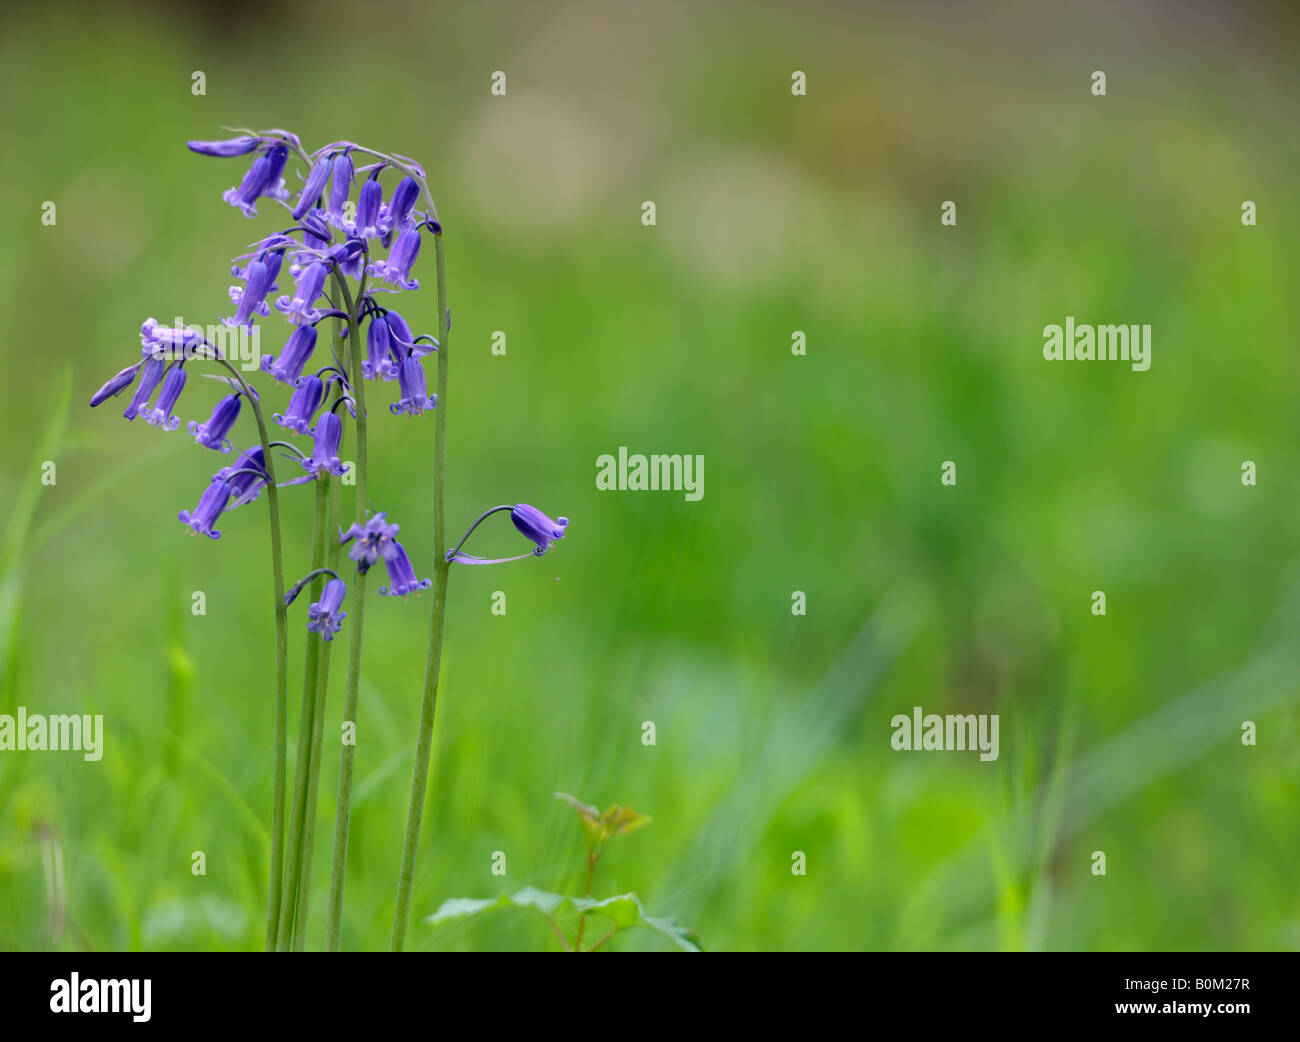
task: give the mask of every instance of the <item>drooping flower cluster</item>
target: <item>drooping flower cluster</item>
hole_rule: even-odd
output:
[[[285,227],[252,243],[231,263],[228,313],[207,330],[178,320],[168,327],[149,317],[140,327],[141,352],[91,396],[92,407],[133,389],[123,416],[164,432],[176,432],[188,411],[186,428],[197,446],[218,453],[222,464],[191,496],[192,506],[177,517],[189,533],[219,540],[232,512],[267,493],[276,608],[276,740],[267,931],[267,950],[298,950],[305,931],[312,850],[299,825],[314,821],[321,756],[319,727],[329,686],[329,645],[348,621],[346,580],[336,569],[344,545],[356,569],[356,590],[364,592],[367,572],[382,560],[389,579],[378,594],[402,600],[435,586],[418,746],[427,760],[414,776],[410,807],[422,809],[444,619],[447,573],[452,563],[495,564],[544,554],[566,534],[567,518],[555,520],[528,504],[496,506],[482,513],[451,550],[444,549],[441,500],[433,526],[439,554],[433,578],[420,577],[395,524],[367,502],[368,397],[395,381],[389,413],[414,418],[435,410],[446,385],[446,332],[449,326],[438,219],[422,168],[414,161],[341,140],[309,153],[293,133],[268,129],[218,141],[190,141],[192,152],[215,157],[252,157],[242,177],[221,198],[248,219],[284,212]],[[287,609],[313,584],[318,588],[306,610],[308,639],[292,810],[287,815]],[[291,552],[311,548],[311,569],[285,590],[279,503],[281,487],[315,485],[315,527],[309,538],[288,537]],[[394,294],[418,290],[421,245],[432,234],[438,298],[436,334],[416,334],[392,303]],[[350,755],[341,758],[327,943],[337,951],[352,777]],[[484,519],[507,510],[517,531],[535,546],[529,553],[487,560],[461,551]],[[395,915],[395,946],[405,930],[419,822],[414,812],[406,828]],[[356,710],[365,614],[357,604],[350,625],[347,705]],[[355,524],[328,538],[342,496],[335,481],[356,485]],[[274,338],[276,349],[258,358],[231,349],[258,343],[262,332]],[[197,402],[195,368],[221,392]],[[423,362],[436,352],[439,387],[431,394]],[[279,398],[265,405],[250,381],[260,373],[264,392]],[[433,456],[440,471],[445,439],[439,436]],[[286,433],[271,441],[267,416]],[[287,460],[293,476],[281,479],[277,468]],[[356,445],[355,460],[343,459],[346,444]],[[256,423],[256,442],[247,441],[250,420]],[[286,822],[296,823],[286,843]]]
[[[414,333],[403,315],[383,301],[386,295],[420,288],[416,272],[423,235],[442,233],[435,215],[419,208],[424,174],[418,164],[341,140],[308,154],[295,134],[274,130],[215,141],[190,141],[187,147],[202,156],[253,157],[242,178],[221,197],[248,219],[270,206],[284,211],[290,226],[256,241],[233,263],[229,297],[235,312],[219,320],[234,334],[281,315],[290,328],[279,349],[256,359],[226,357],[231,337],[209,338],[202,329],[179,323],[167,327],[150,317],[141,327],[142,358],[113,376],[91,399],[92,407],[135,387],[124,415],[170,433],[182,424],[177,408],[193,396],[194,380],[187,381],[187,366],[215,364],[225,390],[205,419],[191,418],[186,426],[198,446],[224,454],[234,453],[236,422],[251,409],[261,421],[260,398],[249,382],[253,365],[291,392],[273,419],[288,435],[312,439],[309,451],[286,441],[260,444],[237,453],[235,463],[218,470],[179,519],[193,533],[219,539],[222,515],[254,500],[274,477],[271,447],[301,467],[300,475],[277,482],[280,487],[348,475],[352,466],[341,457],[346,422],[358,412],[353,379],[397,383],[391,414],[417,417],[436,408],[438,395],[430,393],[423,360],[440,347],[437,336]],[[380,511],[341,535],[361,573],[382,559],[390,581],[379,593],[399,597],[429,588],[431,579],[419,578],[403,544],[395,538],[398,528]],[[309,611],[309,629],[329,639],[340,630],[345,585],[335,576]],[[565,518],[556,523],[534,508],[520,505],[511,512],[516,527],[543,552],[564,533]],[[319,325],[327,320],[336,326],[324,338],[335,337],[326,363],[313,370],[311,361],[322,352]],[[448,561],[490,563],[466,554],[448,554]],[[397,181],[385,198],[383,175],[392,173]],[[303,164],[302,171],[290,171],[294,158]],[[296,193],[289,187],[295,177],[302,182]],[[360,359],[352,355],[364,343]]]

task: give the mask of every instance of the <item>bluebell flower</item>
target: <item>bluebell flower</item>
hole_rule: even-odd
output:
[[[354,167],[349,154],[345,150],[334,157],[331,172],[331,190],[326,216],[330,223],[336,227],[342,228],[344,222],[343,205],[349,199],[354,173]]]
[[[408,413],[413,416],[418,416],[424,411],[433,409],[436,405],[437,395],[428,395],[425,375],[420,361],[411,354],[402,360],[398,375],[401,398],[390,406],[390,411],[394,414]]]
[[[270,160],[263,154],[257,158],[246,172],[239,186],[229,189],[223,193],[223,200],[241,210],[247,218],[256,216],[255,202],[260,196],[270,170]]]
[[[369,275],[404,289],[414,290],[420,286],[418,280],[410,278],[410,270],[419,252],[421,235],[417,229],[409,229],[401,233],[394,244],[387,259],[373,262],[369,268]]]
[[[328,251],[329,257],[338,265],[341,272],[351,278],[360,279],[363,272],[364,256],[364,245],[360,239],[350,239],[345,242],[334,246]]]
[[[240,185],[223,193],[223,200],[242,211],[246,217],[256,217],[256,200],[263,196],[282,199],[287,198],[282,175],[288,156],[288,148],[283,144],[276,144],[269,148],[253,162]]]
[[[118,395],[133,383],[138,372],[144,363],[143,360],[120,371],[103,384],[90,400],[90,407],[97,406],[107,399]]]
[[[320,633],[324,641],[330,641],[341,629],[342,621],[348,613],[339,610],[346,594],[346,585],[341,579],[333,578],[326,582],[319,601],[313,603],[309,606],[307,628],[309,632]]]
[[[304,244],[314,249],[323,249],[328,246],[332,235],[326,216],[326,211],[320,208],[312,210],[301,219],[300,224],[308,234],[304,238]]]
[[[186,375],[183,366],[174,364],[164,377],[155,407],[151,409],[147,403],[142,404],[138,413],[149,424],[168,432],[176,430],[180,422],[179,418],[174,415],[174,407],[185,385]]]
[[[432,587],[432,579],[417,579],[413,566],[401,543],[394,541],[394,551],[390,556],[383,557],[390,581],[390,586],[380,588],[379,593],[384,596],[402,596]]]
[[[251,262],[246,269],[246,283],[245,287],[231,286],[229,292],[231,300],[237,307],[236,315],[221,319],[228,326],[254,326],[253,315],[258,314],[265,316],[270,314],[270,308],[265,300],[266,294],[272,290],[275,276],[278,272],[279,260],[275,262],[276,271],[272,271],[271,267],[266,260],[260,258]]]
[[[318,376],[309,375],[299,378],[289,404],[283,415],[277,413],[273,417],[276,423],[287,429],[304,434],[311,433],[312,420],[324,394],[324,383]]]
[[[277,290],[276,280],[283,262],[285,248],[264,250],[261,257],[267,267],[271,284],[268,289],[268,293]],[[283,243],[283,238],[279,236],[270,237]]]
[[[193,348],[205,342],[205,338],[200,332],[183,327],[172,327],[162,326],[151,316],[141,326],[142,353],[143,357],[178,358],[189,357]]]
[[[554,520],[533,506],[526,504],[518,504],[511,512],[511,518],[517,530],[523,535],[538,545],[534,553],[540,556],[545,554],[550,547],[551,543],[563,537],[569,520],[563,516]]]
[[[383,209],[381,216],[381,226],[383,233],[383,243],[386,248],[390,243],[394,232],[400,233],[414,227],[415,223],[411,213],[419,194],[418,184],[409,176],[405,176],[394,190],[390,201]]]
[[[276,233],[261,240],[250,252],[239,259],[258,260],[266,264],[269,271],[271,283],[277,278],[286,248],[294,244],[294,240],[283,233]],[[232,276],[247,283],[250,272],[249,266],[241,268],[237,260],[231,269]]]
[[[266,470],[264,450],[259,446],[241,453],[233,464],[223,468],[213,476],[213,481],[221,480],[229,484],[234,499],[231,508],[241,506],[256,499],[269,480],[269,476]]]
[[[276,300],[276,308],[286,315],[290,320],[300,325],[313,323],[321,318],[321,312],[313,307],[322,294],[325,280],[329,270],[326,264],[319,262],[314,262],[301,269],[292,299],[286,294]]]
[[[304,216],[299,223],[303,230],[303,250],[294,253],[290,274],[296,278],[299,274],[303,265],[315,262],[317,258],[311,251],[324,251],[329,247],[332,235],[323,210],[316,208]]]
[[[416,337],[401,314],[389,308],[385,315],[394,347],[393,352],[395,357],[400,358],[411,352],[418,358],[422,357],[437,349],[437,341],[428,335]]]
[[[382,187],[378,179],[372,177],[365,182],[360,191],[355,220],[346,229],[349,235],[362,239],[378,238],[382,233],[381,223]]]
[[[368,519],[365,524],[355,523],[341,536],[340,546],[356,540],[349,550],[349,556],[357,565],[358,571],[364,573],[381,558],[387,560],[397,555],[399,547],[395,538],[401,526],[386,522],[386,512],[379,512]]]
[[[317,330],[315,326],[305,325],[297,327],[287,340],[279,355],[263,355],[259,367],[280,382],[293,386],[297,384],[304,366],[311,356],[317,343]]]
[[[303,468],[317,478],[323,472],[335,475],[343,475],[348,469],[348,465],[341,463],[338,453],[342,432],[342,422],[338,415],[332,411],[325,411],[317,422],[314,431],[314,444],[312,458],[302,460]]]
[[[129,421],[134,419],[147,404],[150,396],[161,380],[168,363],[158,358],[151,358],[140,364],[143,366],[140,383],[124,413],[125,418]]]
[[[181,511],[178,516],[180,521],[188,526],[196,534],[203,534],[214,540],[220,538],[221,532],[212,527],[225,508],[231,494],[231,486],[223,480],[214,479],[204,491],[194,511]]]
[[[390,357],[392,340],[388,323],[383,315],[377,313],[371,318],[367,331],[367,357],[362,363],[363,377],[367,379],[381,378],[389,381],[398,375],[398,365]]]
[[[267,177],[267,184],[263,191],[266,196],[283,200],[288,198],[289,193],[285,188],[285,182],[282,176],[288,160],[288,147],[283,144],[276,144],[267,151],[267,156],[270,161]]]
[[[255,136],[241,136],[235,138],[216,141],[204,141],[194,140],[187,142],[187,148],[196,153],[210,156],[225,157],[235,157],[247,154],[253,151],[262,144],[263,139]]]
[[[227,437],[239,414],[241,406],[241,394],[235,393],[223,398],[216,404],[210,417],[206,422],[201,424],[192,420],[187,427],[199,445],[228,454],[232,450]]]
[[[332,165],[331,157],[321,157],[312,167],[297,204],[292,212],[293,220],[300,220],[307,211],[313,207],[320,196],[330,176]]]

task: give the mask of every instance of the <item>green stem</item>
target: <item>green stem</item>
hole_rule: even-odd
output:
[[[314,737],[320,646],[323,642],[318,635],[309,632],[307,636],[302,703],[295,775],[294,795],[290,820],[287,869],[283,885],[276,949],[283,951],[291,950],[297,910],[296,906],[304,857],[303,843],[312,745]],[[324,567],[325,553],[325,531],[328,518],[328,481],[316,481],[315,516],[311,567],[313,571]],[[324,578],[319,577],[313,581],[308,595],[318,600]]]
[[[514,507],[508,504],[494,507],[483,512],[469,527],[451,551],[451,556],[454,557],[481,523],[494,514],[503,511],[513,511]]]
[[[561,944],[564,951],[568,952],[572,950],[566,937],[556,922],[551,916],[547,916],[547,922]]]
[[[341,936],[341,921],[349,831],[355,745],[344,743],[341,748],[340,770],[336,808],[326,932],[326,951],[339,951]],[[364,297],[364,280],[354,304],[347,290],[346,282],[336,271],[335,280],[350,318],[348,322],[351,381],[356,404],[356,477],[355,518],[360,524],[365,522],[367,500],[367,422],[360,336],[355,317]],[[344,721],[356,724],[364,617],[366,574],[358,571],[356,580],[345,695]]]
[[[303,949],[306,936],[306,924],[309,908],[312,867],[324,730],[332,642],[323,641],[319,654],[318,676],[316,688],[308,788],[305,813],[293,945],[295,952]],[[337,494],[327,508],[326,532],[330,534],[327,553],[327,566],[337,572],[340,547],[338,540],[332,537],[337,525]],[[317,480],[333,487],[337,493],[337,484],[323,474]]]
[[[274,950],[280,909],[284,856],[287,721],[287,607],[284,602],[284,588],[279,500],[271,443],[259,402],[239,371],[223,358],[215,358],[240,385],[255,417],[264,458],[263,464],[268,480],[267,484],[276,634],[275,657],[275,708],[271,863],[269,875],[266,951]]]
[[[330,886],[326,933],[326,951],[339,952],[341,939],[341,918],[350,823],[350,813],[355,745],[345,742],[342,746],[331,867]],[[366,573],[359,573],[356,579],[351,641],[350,646],[343,720],[355,726],[356,720],[361,652],[361,630],[366,580]]]
[[[587,856],[586,876],[583,894],[584,898],[589,898],[592,890],[595,869],[600,856],[599,851],[589,850]],[[587,918],[583,913],[579,919],[574,945],[574,951],[580,951]]]
[[[610,928],[610,930],[586,950],[590,952],[596,951],[603,947],[606,943],[614,937],[618,931],[618,927]]]
[[[441,234],[434,234],[438,305],[437,402],[435,421],[435,448],[434,525],[435,565],[432,612],[421,710],[412,783],[399,877],[391,945],[391,951],[401,951],[404,945],[422,816],[426,793],[444,628],[449,564],[446,558],[444,493],[446,480],[445,460],[449,326],[447,319],[445,265]]]

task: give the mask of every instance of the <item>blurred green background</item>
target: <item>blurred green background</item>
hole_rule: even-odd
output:
[[[0,417],[0,711],[103,713],[107,735],[101,763],[69,753],[0,753],[0,948],[261,948],[270,804],[272,632],[264,501],[227,517],[220,542],[186,538],[175,514],[194,505],[216,459],[191,441],[85,406],[98,384],[136,357],[143,318],[209,323],[228,313],[229,260],[283,217],[247,221],[219,200],[247,162],[197,157],[183,146],[230,125],[294,129],[309,148],[347,137],[425,164],[446,231],[452,325],[447,525],[456,534],[485,506],[522,500],[571,519],[568,537],[544,561],[455,570],[413,920],[449,897],[582,887],[582,839],[556,789],[649,812],[654,823],[610,848],[595,893],[640,892],[652,914],[679,916],[712,948],[1293,949],[1300,945],[1300,682],[1297,442],[1297,18],[1291,5],[517,3],[36,5],[9,12],[0,45],[6,249],[0,252],[6,405]],[[343,946],[386,947],[405,815],[430,598],[369,605]],[[371,501],[399,521],[420,575],[431,575],[431,422],[383,414],[371,428]],[[1001,758],[892,752],[889,719],[912,708],[1001,714]],[[1153,325],[1153,367],[1043,361],[1042,327],[1065,319]],[[619,449],[705,455],[705,498],[595,490],[595,457]],[[505,912],[433,932],[412,921],[410,948],[557,948],[544,922]],[[326,740],[309,946],[321,944],[338,751]],[[286,494],[288,572],[308,564],[311,492]],[[415,266],[427,289],[397,305],[419,330],[433,324],[432,249]],[[295,728],[305,605],[291,616],[290,735]],[[510,525],[495,518],[473,549],[519,553]],[[190,383],[180,416],[203,420],[219,390]],[[345,652],[338,652],[325,736],[338,734]],[[665,947],[657,935],[626,934],[613,948]],[[286,327],[267,319],[263,350],[276,350]],[[942,461],[957,462],[958,486],[939,485]],[[942,201],[957,202],[957,227],[940,227]],[[1092,70],[1108,73],[1107,97],[1090,95]],[[1258,486],[1242,487],[1241,461],[1257,462]],[[808,96],[791,96],[792,71],[807,72]],[[1241,226],[1242,201],[1257,203],[1258,227]],[[807,357],[791,356],[791,331],[807,333]],[[190,875],[192,851],[207,852],[207,876]],[[1104,619],[1089,613],[1095,589],[1110,599]],[[43,460],[57,462],[57,485],[40,485]],[[641,225],[642,201],[657,202],[657,226]],[[507,96],[489,94],[493,71],[507,73]],[[1092,851],[1107,853],[1107,876],[1090,874]],[[262,381],[274,410],[288,396]]]

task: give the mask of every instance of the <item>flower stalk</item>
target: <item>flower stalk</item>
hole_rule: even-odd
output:
[[[305,947],[332,640],[352,616],[343,720],[356,727],[369,569],[382,560],[389,577],[377,594],[400,601],[431,587],[433,594],[410,796],[401,857],[391,947],[404,947],[431,755],[451,564],[493,564],[545,553],[563,534],[567,519],[554,521],[529,504],[492,508],[478,519],[449,553],[446,529],[446,404],[450,326],[442,229],[423,168],[412,160],[341,140],[310,153],[290,131],[235,129],[233,140],[188,142],[191,152],[212,157],[250,157],[251,164],[222,198],[246,218],[257,218],[259,206],[281,207],[294,223],[250,245],[231,268],[234,314],[221,320],[231,330],[255,330],[261,319],[284,317],[292,330],[276,353],[251,359],[288,400],[273,414],[223,351],[192,325],[163,326],[151,317],[140,328],[142,355],[108,379],[89,401],[94,408],[136,386],[123,417],[168,435],[181,427],[178,405],[187,409],[201,380],[187,380],[187,362],[214,361],[230,375],[213,377],[228,386],[225,396],[186,425],[198,447],[224,456],[237,451],[237,424],[251,411],[258,430],[258,447],[241,450],[189,498],[177,517],[190,534],[220,540],[232,512],[267,491],[275,629],[271,835],[265,949],[298,951]],[[434,411],[433,579],[422,578],[385,511],[370,512],[366,383],[396,382],[397,396],[388,411],[409,421]],[[355,741],[342,743],[325,936],[327,950],[339,950],[354,771]],[[286,591],[279,489],[309,483],[315,487],[309,571]],[[288,785],[287,622],[289,605],[310,588],[294,783]],[[399,312],[386,305],[390,294],[418,290],[420,248],[432,236],[438,301],[434,334],[414,332]],[[537,546],[530,554],[486,560],[459,551],[483,518],[507,509],[518,532]],[[350,611],[343,610],[349,586],[338,570],[342,547],[347,544],[356,567]],[[354,523],[343,534],[341,485],[355,480]],[[312,439],[311,451],[268,436],[266,415],[290,434]],[[335,322],[328,359],[316,358],[319,322]],[[355,462],[339,459],[350,416],[355,429]],[[437,351],[436,394],[428,393],[423,358]],[[381,177],[387,171],[403,175],[386,199]],[[281,482],[275,463],[277,449],[295,476]],[[295,159],[306,168],[297,176],[286,169]],[[369,323],[363,352],[361,323]]]
[[[435,411],[434,500],[434,532],[435,564],[432,612],[412,782],[399,874],[395,911],[390,950],[401,951],[404,946],[421,824],[427,786],[433,727],[436,707],[450,563],[446,558],[445,512],[447,387],[450,325],[446,302],[445,260],[441,232],[434,234],[438,314],[438,349],[436,391],[439,406]]]
[[[310,885],[314,844],[319,780],[322,762],[324,723],[332,643],[322,641],[319,653],[318,679],[316,689],[307,796],[293,944],[293,950],[301,951],[305,942],[307,917],[310,901]],[[338,484],[323,476],[319,480],[318,496],[323,488],[332,487],[335,494],[329,500],[326,533],[333,533],[337,527]],[[328,568],[336,570],[341,549],[337,540],[329,537],[327,554]]]
[[[284,881],[276,950],[286,951],[292,949],[304,858],[304,837],[311,764],[311,751],[314,742],[321,641],[309,631],[305,654],[303,695],[299,721],[298,756],[295,773],[294,795],[290,821],[288,863]],[[312,550],[312,571],[322,570],[325,564],[329,482],[326,477],[316,482],[314,526]],[[322,585],[322,575],[312,580],[313,596],[318,596]]]
[[[326,951],[338,951],[341,940],[341,919],[349,833],[355,747],[354,743],[343,743],[341,751],[326,927]],[[367,416],[359,326],[360,297],[355,305],[349,294],[345,280],[336,272],[336,283],[348,314],[348,360],[356,398],[356,476],[355,519],[357,524],[365,523],[367,503]],[[361,658],[367,570],[358,569],[355,608],[350,639],[343,720],[356,725]]]
[[[238,370],[223,358],[216,355],[215,360],[225,368],[243,389],[254,416],[263,453],[263,466],[267,475],[267,494],[275,625],[273,779],[271,853],[265,950],[274,951],[279,917],[284,866],[287,735],[287,606],[285,602],[279,498],[270,437],[259,401]]]

